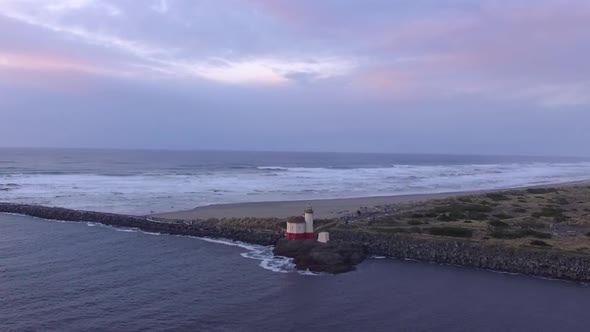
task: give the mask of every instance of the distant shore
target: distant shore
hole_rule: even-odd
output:
[[[525,186],[510,188],[483,190],[403,195],[326,199],[279,201],[253,202],[218,204],[197,207],[193,209],[153,214],[153,217],[168,219],[181,219],[188,220],[218,218],[242,218],[246,217],[265,218],[286,218],[291,216],[300,215],[305,207],[312,206],[316,213],[316,218],[340,218],[366,208],[395,204],[426,201],[479,193],[495,192],[516,189],[521,189],[542,187],[569,186],[584,184],[590,184],[590,180],[531,186]]]

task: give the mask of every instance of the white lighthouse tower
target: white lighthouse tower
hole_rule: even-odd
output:
[[[306,228],[305,234],[305,238],[308,239],[314,240],[315,238],[314,230],[313,215],[313,210],[310,206],[304,210],[304,216]]]

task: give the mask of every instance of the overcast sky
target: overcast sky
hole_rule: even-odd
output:
[[[401,152],[509,154],[590,155],[590,1],[586,0],[264,0],[0,0],[0,146],[104,147],[127,148]]]

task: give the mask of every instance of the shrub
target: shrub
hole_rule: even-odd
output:
[[[430,234],[440,236],[444,236],[457,237],[468,238],[472,237],[473,233],[474,232],[470,229],[465,228],[448,226],[449,227],[433,227],[429,229],[428,230]]]
[[[425,216],[424,214],[416,213],[413,214],[409,217],[414,218],[424,218]]]
[[[410,225],[418,225],[423,224],[423,222],[419,220],[409,220],[407,223]]]
[[[518,213],[526,213],[527,211],[526,209],[519,207],[515,208],[511,211],[513,212]]]
[[[508,230],[500,229],[496,228],[490,233],[491,237],[499,239],[515,239],[524,237],[524,236],[521,232]]]
[[[486,197],[494,201],[506,201],[511,199],[503,193],[489,193],[485,195],[487,196]]]
[[[560,222],[564,221],[569,218],[567,216],[563,214],[566,211],[560,207],[544,206],[540,212],[536,212],[531,215],[536,218],[543,217],[553,217],[556,222]]]
[[[526,220],[519,221],[519,226],[521,226],[523,228],[531,228],[533,229],[546,228],[547,225],[543,222],[538,220],[532,219],[524,219]]]
[[[464,203],[471,203],[474,201],[471,198],[467,197],[458,197],[457,200]]]
[[[526,236],[531,236],[537,238],[544,239],[548,239],[552,238],[552,234],[533,230],[528,230],[524,232],[528,235]]]
[[[422,233],[422,229],[419,227],[410,227],[409,230],[410,233]]]
[[[500,213],[498,214],[494,214],[493,216],[499,219],[510,219],[514,217],[509,215],[508,215],[504,213]]]
[[[443,222],[457,221],[458,219],[457,220],[456,216],[452,216],[449,214],[440,214],[436,219]]]
[[[488,215],[484,213],[478,212],[469,212],[468,214],[468,218],[473,220],[477,220],[479,221],[488,219]]]
[[[490,221],[489,224],[494,227],[507,227],[510,225],[506,223],[498,220],[493,220],[495,221]]]
[[[548,246],[550,247],[551,245],[545,242],[546,241],[538,240],[533,240],[529,243],[532,245],[539,246]]]
[[[531,194],[542,194],[553,193],[559,191],[555,188],[530,188],[526,190],[526,191]]]
[[[555,200],[556,203],[560,205],[568,205],[570,203],[566,198],[560,197]]]
[[[462,222],[467,223],[472,223],[472,221],[470,220],[465,220]]]
[[[491,207],[479,204],[471,203],[459,204],[461,203],[453,203],[444,206],[440,206],[433,208],[433,212],[440,213],[447,213],[454,212],[458,213],[471,212],[491,212],[492,208]]]
[[[526,230],[511,230],[499,228],[495,228],[491,233],[491,237],[502,239],[514,239],[521,238],[529,236],[542,239],[547,239],[552,237],[551,233],[546,233],[528,229]]]

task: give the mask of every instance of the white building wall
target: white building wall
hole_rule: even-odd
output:
[[[302,234],[306,232],[306,224],[304,223],[287,223],[287,227],[286,231],[289,233],[296,234]]]
[[[318,242],[320,242],[327,243],[329,240],[329,233],[327,232],[319,232],[318,237]]]
[[[313,215],[312,213],[305,213],[304,215],[305,221],[305,225],[306,231],[304,231],[308,233],[312,233],[314,232]]]
[[[306,232],[306,224],[304,223],[297,223],[299,224],[294,224],[296,225],[296,229],[295,233],[300,234],[302,234]]]

